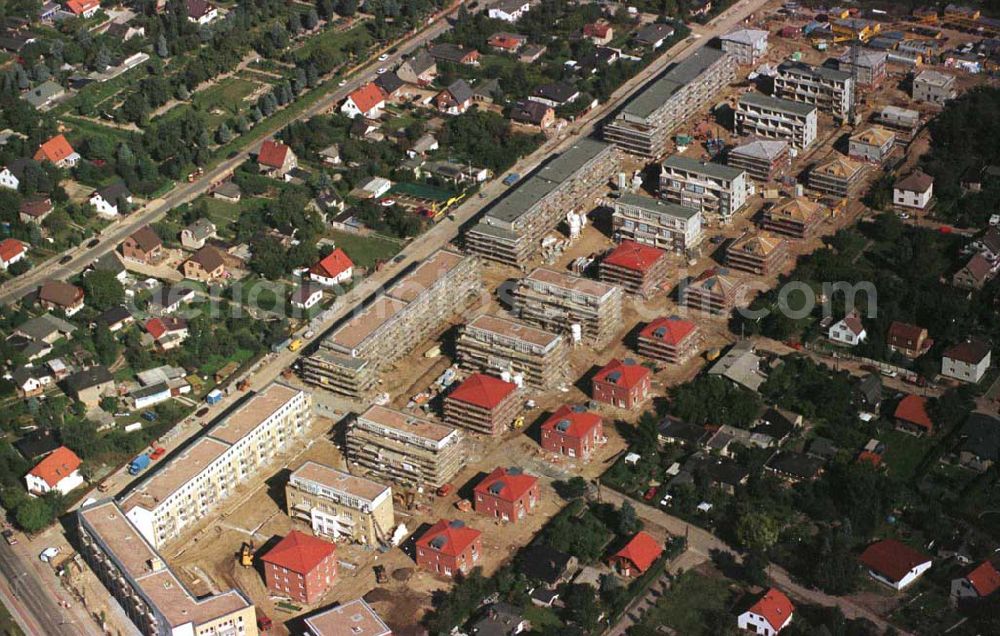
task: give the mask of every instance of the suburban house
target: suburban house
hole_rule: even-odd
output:
[[[219,18],[219,13],[216,7],[206,0],[186,0],[185,5],[186,13],[188,21],[204,26],[210,24]]]
[[[842,319],[831,326],[828,331],[828,338],[834,342],[850,346],[856,346],[867,339],[867,334],[865,329],[857,312],[851,312]]]
[[[918,435],[933,434],[933,422],[927,411],[927,399],[919,395],[909,394],[901,399],[894,412],[894,417],[897,429]]]
[[[293,602],[311,604],[321,600],[333,585],[337,576],[338,565],[335,544],[293,529],[261,557],[264,568],[265,580],[268,590],[277,595],[289,597]]]
[[[97,322],[103,325],[113,333],[119,331],[134,322],[134,318],[126,307],[119,305],[108,309],[97,318]]]
[[[430,572],[450,577],[459,572],[468,573],[477,563],[482,552],[482,540],[480,531],[468,527],[460,520],[447,521],[441,519],[416,540],[416,561],[418,566]]]
[[[704,427],[688,423],[677,417],[668,415],[661,420],[657,427],[657,436],[659,444],[675,444],[690,447],[701,446],[709,433]]]
[[[663,547],[659,542],[646,532],[640,531],[624,546],[609,559],[609,564],[625,577],[638,577],[651,567],[663,552]]]
[[[504,32],[499,32],[494,34],[487,40],[487,44],[492,48],[500,52],[515,53],[523,47],[527,42],[527,37],[519,34]]]
[[[51,198],[46,195],[42,194],[29,197],[25,197],[19,205],[19,218],[21,222],[40,225],[53,210],[54,208]]]
[[[885,539],[876,542],[867,547],[860,556],[860,562],[868,569],[870,576],[879,582],[899,591],[907,587],[917,580],[932,564],[931,558],[894,539]]]
[[[564,82],[555,82],[540,85],[536,88],[528,99],[534,101],[556,108],[574,102],[580,95],[580,91],[573,86]]]
[[[99,215],[112,218],[119,216],[124,210],[121,209],[123,204],[131,204],[133,200],[132,195],[122,180],[105,187],[92,193],[87,202],[93,206]]]
[[[216,237],[216,225],[207,218],[201,218],[196,220],[183,229],[180,234],[180,238],[182,246],[189,249],[200,249],[205,246],[206,240]]]
[[[616,358],[612,360],[595,374],[592,380],[591,399],[625,409],[631,409],[644,402],[649,396],[651,388],[651,373],[650,369],[628,358],[623,361]]]
[[[347,283],[352,279],[354,264],[341,248],[336,248],[332,252],[312,266],[309,270],[310,279],[324,286],[330,286]]]
[[[428,49],[429,53],[435,61],[441,61],[464,65],[479,65],[480,53],[474,49],[468,49],[458,45],[448,43],[432,44]]]
[[[961,577],[951,580],[951,593],[950,598],[952,606],[963,607],[968,607],[993,595],[1000,587],[1000,572],[991,561],[985,560]]]
[[[540,499],[538,478],[525,473],[519,468],[508,468],[498,467],[474,487],[474,509],[479,514],[504,521],[519,521],[532,512]]]
[[[67,168],[75,166],[81,158],[79,154],[75,152],[66,139],[64,135],[60,134],[50,139],[41,145],[33,157],[36,162],[48,161],[59,167]]]
[[[310,309],[321,301],[323,296],[323,291],[320,287],[304,282],[292,292],[290,303],[295,307],[302,310],[306,310]]]
[[[991,227],[967,246],[970,251],[980,253],[989,262],[995,264],[1000,262],[1000,231],[995,227]]]
[[[147,309],[152,315],[166,315],[171,314],[177,311],[183,303],[191,302],[195,296],[195,290],[186,285],[166,286],[161,286],[152,291],[150,297]]]
[[[84,293],[82,289],[73,285],[57,280],[50,280],[42,284],[39,289],[38,298],[42,307],[48,310],[62,310],[67,317],[74,315],[84,307]]]
[[[642,27],[636,31],[633,40],[638,45],[657,49],[663,45],[664,41],[674,35],[675,29],[670,25],[663,23],[652,23]]]
[[[161,351],[168,351],[179,346],[189,335],[188,323],[185,319],[174,317],[155,317],[150,319],[145,323],[144,327],[149,336]]]
[[[11,374],[10,380],[15,386],[18,396],[24,398],[40,395],[44,392],[46,388],[52,385],[55,379],[50,371],[46,367],[23,366],[18,366]]]
[[[73,16],[85,19],[91,18],[97,13],[100,8],[100,4],[99,0],[67,0],[66,4],[66,8]]]
[[[854,385],[854,403],[861,409],[871,412],[877,412],[882,400],[882,382],[880,376],[875,373],[869,373],[857,379]]]
[[[529,100],[524,100],[516,103],[511,110],[511,119],[515,122],[522,124],[536,126],[542,129],[545,129],[552,125],[555,119],[555,110],[550,106],[537,101]]]
[[[465,113],[471,105],[473,100],[473,92],[471,88],[465,80],[459,78],[443,90],[435,97],[435,104],[438,111],[450,115],[459,115]]]
[[[738,617],[737,624],[739,629],[751,632],[760,636],[773,636],[779,633],[792,622],[794,611],[794,606],[786,595],[776,588],[771,588],[749,608]]]
[[[121,246],[122,254],[125,259],[147,264],[157,261],[161,257],[163,243],[159,236],[149,225],[145,225],[124,240]]]
[[[12,265],[22,260],[26,257],[28,249],[28,245],[20,240],[9,238],[0,242],[0,269],[6,270]]]
[[[585,407],[563,405],[552,414],[541,426],[541,445],[546,451],[585,461],[589,460],[599,444],[604,443],[603,422],[599,415],[587,411]]]
[[[614,36],[614,32],[612,26],[606,21],[601,20],[591,23],[585,24],[582,30],[583,37],[591,41],[593,44],[602,46],[610,43]]]
[[[993,269],[992,265],[987,258],[980,253],[976,253],[952,276],[952,284],[960,289],[973,290],[982,289],[993,275]]]
[[[926,209],[933,195],[934,178],[919,170],[898,181],[893,186],[893,203],[897,206],[921,210]]]
[[[0,169],[0,187],[12,190],[18,190],[20,184],[20,180],[23,176],[24,169],[29,161],[26,159],[20,159],[11,162]]]
[[[33,496],[41,496],[51,491],[56,491],[64,495],[68,494],[73,490],[83,484],[84,480],[79,471],[82,460],[71,450],[65,446],[61,446],[49,454],[36,465],[25,477],[28,493]]]
[[[22,98],[33,106],[38,110],[43,111],[47,110],[53,106],[56,102],[66,94],[65,89],[57,82],[53,80],[47,80],[30,89],[28,92],[23,94]]]
[[[488,11],[488,17],[491,19],[497,19],[512,23],[517,22],[523,15],[529,11],[530,5],[527,0],[501,0],[491,5]]]
[[[387,72],[377,76],[374,82],[385,94],[386,99],[390,98],[396,95],[399,90],[403,88],[406,84],[395,72]]]
[[[887,335],[887,345],[891,351],[899,353],[908,358],[916,358],[927,352],[933,344],[933,340],[928,337],[928,333],[926,329],[918,326],[894,320],[890,325]]]
[[[397,70],[397,74],[400,78],[409,83],[419,85],[426,85],[431,83],[436,78],[437,72],[435,59],[425,50],[421,49],[402,63]]]
[[[257,161],[261,173],[274,178],[288,179],[291,171],[298,167],[297,158],[291,148],[285,144],[268,139],[263,142],[258,152]]]
[[[504,602],[497,602],[489,605],[482,617],[473,624],[471,633],[482,636],[512,636],[526,632],[531,628],[531,623],[525,617],[519,608]]]
[[[95,408],[99,405],[101,398],[114,392],[115,382],[113,377],[106,367],[100,365],[79,371],[65,378],[64,383],[67,394],[85,405],[88,409]]]
[[[340,108],[342,114],[352,119],[360,115],[367,119],[378,119],[382,113],[382,109],[385,105],[386,96],[383,90],[376,84],[369,82],[349,94]]]
[[[218,249],[209,245],[200,249],[183,263],[182,270],[184,278],[206,282],[214,281],[225,276],[226,272],[224,259]]]
[[[986,341],[971,339],[950,347],[943,352],[941,375],[965,382],[977,383],[983,378],[991,363],[991,347]]]

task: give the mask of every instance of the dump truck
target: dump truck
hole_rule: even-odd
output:
[[[147,468],[151,462],[150,458],[146,453],[138,456],[129,463],[128,468],[128,473],[133,476],[137,475]]]

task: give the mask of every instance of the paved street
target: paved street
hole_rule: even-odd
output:
[[[10,546],[5,543],[0,543],[0,572],[3,576],[4,582],[0,584],[0,595],[22,628],[29,635],[41,634],[74,636],[85,634],[97,633],[96,626],[89,622],[85,626],[73,621],[68,611],[58,606],[53,598],[62,597],[56,590],[56,576],[50,571],[37,572],[34,568],[34,563],[30,562],[31,555],[25,554],[20,545]]]

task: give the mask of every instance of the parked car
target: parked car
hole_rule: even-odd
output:
[[[208,407],[204,407],[200,409],[195,413],[196,418],[197,417],[202,417],[209,411]]]
[[[39,559],[43,562],[47,563],[56,557],[59,553],[59,547],[49,547],[40,552]]]
[[[95,238],[93,239],[92,239],[86,244],[87,248],[92,248],[98,245],[99,243],[99,239]]]
[[[13,530],[8,528],[8,529],[3,530],[2,534],[6,542],[10,545],[16,545],[18,542]]]
[[[643,494],[643,499],[646,501],[650,501],[654,500],[657,493],[657,487],[651,487]]]
[[[672,501],[672,495],[668,494],[664,494],[663,498],[659,502],[660,507],[665,508],[669,507]]]
[[[383,62],[389,59],[389,55],[388,53],[384,53],[378,57],[379,61]]]
[[[72,256],[70,255],[66,255],[61,258],[60,257],[59,264],[61,265],[65,264],[71,261],[72,260]]]

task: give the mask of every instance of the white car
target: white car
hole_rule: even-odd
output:
[[[381,75],[387,72],[387,68],[383,67],[381,67],[377,69],[377,74]]]
[[[338,86],[341,87],[345,86],[347,84],[347,80],[345,79],[338,82]]]
[[[910,218],[910,214],[904,212],[899,215],[901,219],[906,220]]]
[[[384,53],[378,57],[378,60],[383,62],[389,59],[389,55],[386,53]]]
[[[59,547],[49,547],[40,552],[39,559],[43,562],[47,563],[57,556],[59,553]]]
[[[665,508],[669,506],[671,502],[673,497],[669,494],[665,494],[659,503],[660,507],[664,507]]]

